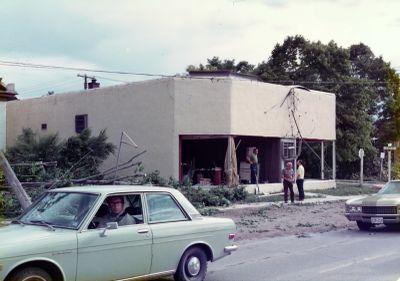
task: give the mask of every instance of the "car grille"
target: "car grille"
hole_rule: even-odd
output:
[[[372,214],[397,214],[397,207],[395,206],[362,206],[362,211],[363,213]]]

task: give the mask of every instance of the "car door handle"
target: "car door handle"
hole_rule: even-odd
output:
[[[149,232],[149,229],[139,229],[137,232],[140,234],[144,234]]]

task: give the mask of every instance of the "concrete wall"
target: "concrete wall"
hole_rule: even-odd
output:
[[[204,135],[209,134],[218,135],[231,134],[231,94],[232,80],[221,80],[213,82],[208,79],[175,79],[175,121],[177,133],[182,134],[191,134]]]
[[[130,158],[134,154],[146,148],[147,152],[142,158],[147,171],[160,170],[162,176],[179,178],[179,135],[241,135],[271,137],[288,137],[298,134],[292,119],[288,117],[289,108],[286,102],[280,106],[290,88],[281,86],[253,81],[244,81],[236,79],[203,79],[169,78],[133,83],[124,85],[56,95],[7,103],[7,145],[12,145],[24,127],[29,127],[40,134],[58,132],[62,140],[75,134],[75,115],[88,114],[88,125],[95,135],[105,128],[110,141],[117,145],[122,131],[127,132],[141,148],[135,150],[131,147],[123,146],[120,163]],[[296,116],[304,138],[335,139],[335,95],[326,93],[312,92],[296,89],[295,96]],[[104,167],[109,167],[115,164],[115,155],[106,161]],[[47,123],[47,130],[42,132],[41,127],[43,123]]]
[[[92,130],[92,134],[97,135],[101,129],[107,129],[107,134],[111,142],[118,146],[122,130],[126,132],[138,145],[140,149],[135,149],[126,145],[122,147],[120,163],[126,161],[135,154],[145,149],[148,152],[138,159],[143,161],[148,171],[159,169],[165,177],[177,174],[172,163],[175,149],[173,141],[174,135],[174,109],[173,84],[172,80],[163,79],[90,90],[11,102],[7,102],[7,145],[12,145],[24,127],[29,127],[40,134],[59,132],[60,138],[64,139],[75,134],[75,115],[88,114],[88,125]],[[105,162],[105,168],[115,164],[116,157],[112,156]],[[47,123],[47,131],[41,131],[41,123]]]
[[[6,102],[0,102],[0,150],[1,150],[5,149],[6,145]]]
[[[293,95],[285,99],[291,87],[251,81],[234,81],[232,88],[231,108],[232,118],[232,133],[236,134],[279,137],[281,138],[299,136],[294,120],[290,115],[292,109],[294,109],[294,115],[303,138],[328,140],[332,140],[336,139],[336,118],[335,95],[331,93],[312,91],[308,91],[296,88]]]
[[[288,115],[294,108],[294,116],[300,129],[301,135],[305,138],[327,140],[336,140],[336,114],[335,95],[331,93],[312,91],[296,88],[293,95],[284,100],[289,91],[290,87],[252,81],[247,81],[232,79],[211,80],[207,79],[175,79],[175,122],[178,134],[214,134],[218,135],[225,134],[272,137],[281,138],[299,136],[294,119]]]

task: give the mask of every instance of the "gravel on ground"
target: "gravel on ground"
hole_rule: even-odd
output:
[[[237,228],[236,240],[252,240],[260,238],[281,236],[288,235],[295,235],[299,237],[306,237],[313,233],[318,233],[341,229],[357,229],[356,223],[348,221],[344,215],[345,205],[345,200],[338,201],[318,203],[290,204],[276,203],[263,206],[249,206],[245,208],[236,208],[223,209],[214,216],[221,217],[228,217],[235,221]]]

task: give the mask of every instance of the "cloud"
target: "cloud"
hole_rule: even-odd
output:
[[[324,43],[334,40],[340,46],[347,47],[352,44],[362,42],[370,46],[377,55],[381,55],[395,65],[400,65],[397,47],[391,43],[394,35],[399,33],[399,18],[397,12],[400,8],[400,2],[392,0],[385,0],[381,2],[348,0],[308,0],[300,1],[278,0],[205,0],[201,1],[193,0],[134,0],[87,0],[83,1],[71,0],[40,0],[34,1],[12,0],[4,0],[0,11],[2,42],[0,46],[0,59],[4,59],[42,63],[87,66],[103,69],[168,74],[182,73],[189,64],[205,63],[207,58],[218,56],[222,59],[246,60],[253,64],[257,64],[268,58],[275,44],[280,43],[288,36],[299,34],[312,41],[320,40]],[[26,75],[28,71],[8,68],[2,75],[6,81],[13,82],[18,72],[18,78],[15,82],[17,88],[29,88],[28,79],[38,79],[30,84],[36,83],[47,75]],[[57,72],[50,72],[52,76],[64,77],[71,75]],[[139,77],[120,77],[120,80],[131,81]]]

